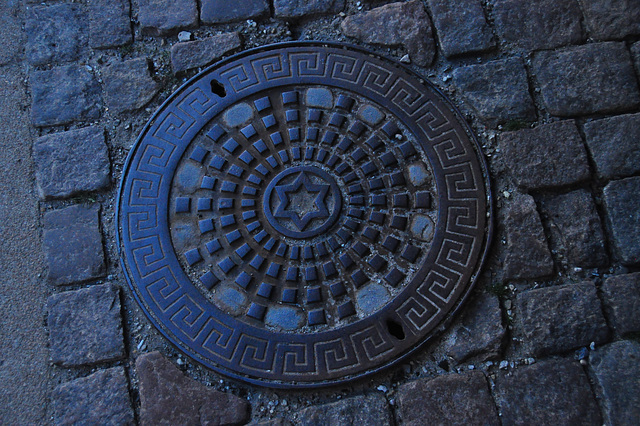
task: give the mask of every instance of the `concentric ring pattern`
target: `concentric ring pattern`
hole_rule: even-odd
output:
[[[477,276],[489,239],[490,206],[484,165],[469,129],[439,92],[400,66],[350,48],[301,42],[247,52],[214,66],[194,78],[169,99],[145,129],[129,157],[120,192],[118,218],[123,264],[135,296],[151,320],[173,343],[196,360],[225,374],[255,383],[281,387],[325,385],[357,378],[393,363],[427,340],[458,308]]]

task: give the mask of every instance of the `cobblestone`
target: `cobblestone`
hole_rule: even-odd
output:
[[[585,21],[586,29],[590,37],[596,40],[600,40],[621,39],[627,36],[640,34],[640,2],[633,0],[581,0]]]
[[[447,57],[463,54],[487,51],[495,47],[491,30],[485,18],[481,2],[477,0],[464,0],[454,3],[444,0],[428,0],[428,4],[443,54]]]
[[[46,264],[48,268],[47,278],[50,283],[56,285],[74,284],[102,277],[105,272],[104,254],[98,220],[99,205],[94,204],[90,206],[75,205],[58,210],[47,212],[44,216],[43,246]]]
[[[561,359],[540,362],[530,366],[521,367],[511,372],[500,375],[496,381],[495,395],[500,410],[503,425],[564,424],[598,425],[602,424],[597,404],[589,385],[588,379],[581,366],[576,362]]]
[[[53,402],[55,413],[55,424],[61,425],[80,424],[125,425],[135,425],[133,411],[130,402],[127,381],[123,367],[115,367],[104,370],[100,370],[86,377],[64,383],[56,387],[53,393]]]
[[[370,394],[372,395],[359,396],[348,398],[337,402],[309,407],[299,411],[297,424],[307,426],[321,426],[329,424],[334,425],[344,425],[348,424],[353,425],[360,424],[362,425],[373,424],[384,426],[391,425],[391,414],[385,397],[380,394]]]
[[[140,415],[140,424],[145,425],[172,424],[209,424],[213,425],[228,424],[243,424],[249,419],[249,404],[243,399],[230,394],[226,394],[207,387],[187,377],[170,362],[158,352],[152,352],[140,356],[136,361],[136,370],[139,380],[139,388],[141,404]]]
[[[495,0],[493,4],[493,15],[500,38],[507,42],[514,44],[529,51],[554,48],[582,42],[584,38],[581,26],[581,13],[576,0],[541,0],[534,2],[515,0]]]
[[[132,42],[132,36],[130,16],[130,4],[129,0],[93,0],[88,4],[89,20],[89,45],[94,48],[99,49],[116,47],[128,44]]]
[[[83,67],[75,65],[67,65],[44,71],[33,71],[30,76],[30,80],[32,95],[32,108],[31,112],[33,124],[37,126],[47,126],[67,124],[76,121],[90,120],[99,118],[101,114],[101,102],[100,87],[96,79]]]
[[[197,28],[198,22],[197,0],[139,0],[139,10],[138,17],[143,34],[154,36],[165,36],[172,35],[183,29]]]
[[[598,176],[604,179],[611,179],[629,176],[640,172],[640,151],[637,144],[640,139],[640,114],[627,114],[593,121],[585,123],[584,130],[587,145],[596,167]]]
[[[128,111],[133,111],[143,107],[153,98],[160,88],[158,83],[150,76],[149,65],[147,58],[136,58],[108,66],[103,72],[103,78],[105,86],[106,104],[111,111],[117,114]]]
[[[417,0],[401,3],[393,3],[378,7],[368,12],[361,13],[345,18],[341,25],[342,34],[355,38],[363,42],[389,46],[396,45],[403,45],[408,52],[411,62],[421,66],[428,66],[433,62],[435,55],[435,45],[431,23],[423,4]]]
[[[200,17],[203,22],[209,24],[213,24],[237,21],[242,20],[261,18],[269,14],[269,3],[265,0],[246,0],[242,2],[231,2],[227,0],[201,0],[200,13]]]
[[[637,75],[640,76],[640,41],[632,44],[630,48],[631,53]]]
[[[454,84],[470,106],[482,121],[493,127],[511,120],[533,121],[536,117],[534,105],[528,90],[527,74],[522,61],[516,58],[503,59],[486,63],[458,68],[452,74]]]
[[[61,3],[48,6],[41,6],[32,8],[26,19],[25,30],[27,37],[25,52],[27,60],[31,65],[40,66],[55,62],[69,62],[79,58],[82,48],[82,34],[84,30],[81,24],[81,13],[78,5]]]
[[[48,321],[51,358],[54,363],[63,366],[77,366],[104,362],[122,359],[125,355],[125,351],[122,332],[119,288],[111,284],[104,284],[82,289],[55,294],[48,299]]]
[[[498,298],[490,294],[482,294],[475,297],[470,301],[463,317],[458,325],[454,325],[452,333],[445,340],[446,354],[458,362],[462,362],[471,357],[478,356],[480,362],[496,358],[499,354],[505,333],[505,329],[502,323],[502,315]]]
[[[239,33],[235,32],[231,32],[210,37],[206,39],[175,44],[171,50],[171,59],[173,72],[176,73],[190,69],[206,66],[225,54],[234,50],[242,46],[242,42]]]
[[[603,403],[605,424],[616,425],[634,425],[640,422],[640,344],[632,341],[618,341],[592,352],[589,359],[603,396]]]
[[[531,196],[522,194],[515,194],[507,212],[505,223],[507,235],[507,247],[504,265],[504,273],[505,279],[516,279],[537,278],[550,275],[553,271],[553,263],[539,215],[536,209],[535,202]]]
[[[640,194],[640,177],[632,177],[621,180],[610,182],[604,189],[604,198],[613,244],[620,259],[624,264],[633,265],[640,263],[640,228],[637,223],[640,223],[640,209],[638,209],[638,194]]]
[[[532,290],[519,294],[516,300],[519,333],[524,339],[526,348],[531,355],[543,355],[568,351],[581,346],[587,346],[592,342],[598,344],[606,341],[609,335],[609,331],[602,312],[601,304],[597,296],[594,282],[586,281],[580,283]]]
[[[98,127],[89,127],[76,130],[45,135],[36,140],[33,151],[36,181],[39,195],[41,199],[66,198],[85,192],[97,191],[108,188],[110,184],[110,162],[103,129]]]
[[[602,287],[605,309],[608,315],[609,322],[615,331],[620,334],[624,334],[636,332],[640,332],[640,299],[640,272],[627,274],[610,277],[606,279]]]
[[[503,153],[506,165],[519,186],[524,189],[537,189],[559,187],[578,183],[589,178],[590,173],[586,151],[574,121],[561,121],[553,123],[540,125],[535,128],[503,133],[500,137],[499,143]]]
[[[542,207],[550,229],[552,247],[555,247],[558,252],[565,255],[571,266],[584,267],[588,268],[606,266],[608,262],[608,257],[606,252],[602,227],[593,198],[588,190],[577,190],[564,194],[549,195],[543,198]]]
[[[486,378],[482,372],[471,372],[463,374],[450,374],[431,379],[422,379],[408,383],[400,387],[397,392],[398,412],[403,424],[416,426],[430,424],[500,425],[494,403],[491,396]]]
[[[312,15],[337,13],[342,11],[345,6],[345,0],[273,0],[274,16],[278,18],[299,18]]]
[[[533,61],[533,71],[539,83],[544,104],[551,115],[572,116],[621,111],[638,106],[640,102],[640,95],[629,52],[624,43],[606,42],[567,48],[554,51],[546,51],[535,53]]]

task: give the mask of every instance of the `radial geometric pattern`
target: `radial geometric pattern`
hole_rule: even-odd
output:
[[[476,278],[490,236],[490,207],[484,164],[469,129],[439,92],[406,70],[384,60],[339,46],[322,47],[311,43],[294,43],[245,53],[208,69],[179,90],[152,119],[131,153],[121,189],[118,216],[124,267],[136,298],[157,327],[180,348],[200,362],[229,375],[268,386],[317,386],[352,379],[377,370],[412,352],[455,312]]]

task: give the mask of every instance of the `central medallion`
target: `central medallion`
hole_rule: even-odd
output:
[[[267,186],[263,200],[264,213],[271,226],[284,236],[301,239],[314,237],[324,232],[331,227],[339,216],[342,204],[342,199],[339,188],[335,180],[326,172],[318,167],[302,165],[286,169],[278,174]]]

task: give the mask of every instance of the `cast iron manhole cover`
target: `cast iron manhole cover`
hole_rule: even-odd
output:
[[[440,92],[404,67],[352,46],[301,41],[248,51],[214,65],[184,85],[154,115],[129,155],[119,194],[118,219],[119,242],[124,269],[137,300],[156,327],[191,358],[226,375],[262,385],[282,387],[326,385],[350,380],[380,370],[411,352],[444,325],[468,293],[479,272],[490,235],[490,198],[485,166],[478,147],[466,123]]]

